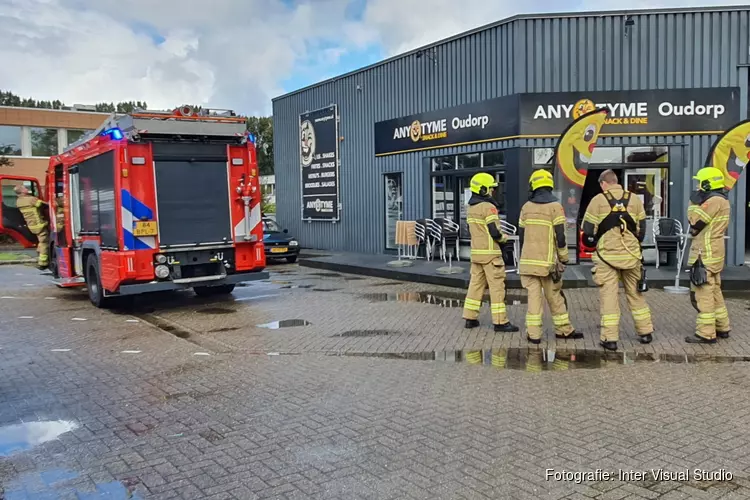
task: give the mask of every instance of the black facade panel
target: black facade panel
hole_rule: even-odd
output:
[[[165,246],[183,245],[231,241],[232,237],[229,202],[227,162],[186,161],[163,161],[155,161],[155,167],[160,245]]]
[[[118,244],[117,239],[114,187],[114,161],[115,155],[114,150],[84,161],[78,165],[80,194],[81,232],[85,234],[100,234],[102,246],[116,248]]]

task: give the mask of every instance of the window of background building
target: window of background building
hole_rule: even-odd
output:
[[[402,177],[401,173],[385,174],[385,214],[386,244],[386,249],[396,249],[396,222],[403,219],[403,200]]]
[[[640,163],[644,162],[659,163],[669,163],[668,146],[642,146],[640,147],[628,147],[624,149],[625,163]]]
[[[473,153],[471,154],[458,155],[457,169],[477,169],[481,168],[481,157],[479,153]]]
[[[88,130],[72,129],[67,129],[67,146],[79,140],[82,136],[88,132]]]
[[[13,126],[0,126],[0,154],[7,156],[21,156],[22,152],[21,141],[21,127]]]
[[[596,147],[589,162],[591,164],[621,164],[623,161],[623,151],[621,147]]]
[[[533,152],[534,165],[552,165],[554,154],[554,148],[535,148]]]
[[[447,156],[445,157],[437,157],[432,159],[432,170],[435,171],[454,170],[456,167],[456,156]]]
[[[36,128],[30,128],[31,142],[31,156],[39,157],[52,156],[58,154],[58,129]]]
[[[505,165],[505,151],[492,151],[494,152],[482,153],[482,164],[483,168],[491,169],[494,168],[499,168]]]

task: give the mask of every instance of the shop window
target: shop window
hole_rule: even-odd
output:
[[[474,154],[459,155],[457,158],[457,169],[477,169],[481,168],[481,157],[479,153],[472,153]]]
[[[456,167],[456,156],[447,156],[445,157],[437,157],[432,159],[432,171],[439,171],[454,170]]]
[[[58,154],[58,129],[38,128],[30,128],[31,138],[31,155],[37,157],[46,157],[56,155]]]
[[[495,151],[482,154],[482,164],[483,168],[489,169],[503,167],[505,164],[505,152],[501,150],[502,151]]]
[[[89,132],[88,130],[74,129],[67,129],[67,146],[81,139],[85,134]]]
[[[623,152],[621,147],[596,147],[589,162],[591,164],[621,164],[623,161]]]
[[[668,146],[644,146],[642,147],[631,147],[625,148],[625,162],[628,163],[669,163]]]
[[[447,217],[453,220],[455,216],[454,197],[455,178],[444,176],[433,177],[433,218],[440,217]]]
[[[403,219],[403,200],[402,177],[401,173],[385,174],[385,217],[386,249],[396,249],[396,222]]]
[[[535,148],[533,151],[534,165],[552,165],[554,156],[554,148]]]

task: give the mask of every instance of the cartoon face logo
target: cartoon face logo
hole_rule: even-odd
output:
[[[301,161],[304,166],[309,166],[312,162],[314,157],[316,142],[314,129],[312,124],[308,119],[302,123],[300,130],[301,157]]]
[[[410,138],[411,138],[413,142],[418,142],[421,137],[421,126],[420,121],[416,120],[411,124],[410,129]]]
[[[578,119],[585,114],[595,110],[596,108],[595,104],[591,100],[587,99],[581,99],[574,104],[572,112],[574,119]]]
[[[566,130],[561,137],[555,150],[556,164],[567,180],[577,186],[584,186],[589,162],[596,146],[596,142],[607,115],[607,109],[600,109],[591,111],[577,118]]]
[[[731,190],[750,161],[750,119],[738,124],[727,132],[717,140],[707,161],[705,166],[712,166],[721,170],[724,175],[726,189]]]

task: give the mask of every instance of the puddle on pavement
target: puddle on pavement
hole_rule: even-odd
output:
[[[138,478],[125,478],[119,481],[95,483],[90,481],[84,482],[85,486],[72,486],[71,483],[80,478],[80,474],[71,470],[61,469],[50,469],[46,471],[25,473],[3,485],[5,489],[0,489],[0,498],[8,500],[24,500],[34,498],[54,499],[61,498],[77,498],[81,500],[144,500],[142,496],[135,490],[140,483]]]
[[[371,293],[358,295],[358,297],[373,302],[410,302],[435,305],[448,308],[458,308],[463,307],[465,297],[465,293],[449,292],[401,292],[399,293]],[[527,295],[524,293],[514,293],[508,292],[506,295],[506,304],[511,305],[523,304],[527,303]]]
[[[260,328],[275,329],[285,328],[307,326],[312,324],[306,320],[300,319],[288,319],[286,320],[275,321],[270,323],[255,325]]]
[[[278,285],[291,285],[292,283],[291,281],[281,280],[271,280],[270,283]]]
[[[308,289],[313,287],[315,285],[285,285],[280,287],[283,289]]]
[[[59,436],[78,428],[77,423],[61,420],[56,421],[41,421],[27,422],[0,427],[0,457],[7,457],[13,454],[29,450],[41,444],[58,439]]]
[[[312,288],[312,291],[321,292],[332,292],[342,290],[338,288]]]
[[[207,331],[207,333],[213,333],[224,332],[235,331],[241,329],[238,327],[224,327],[222,328],[212,329]]]
[[[367,278],[354,276],[355,277],[344,277],[344,280],[349,281],[355,281],[364,280]]]
[[[223,314],[229,314],[237,312],[232,309],[217,307],[208,307],[210,308],[205,308],[197,311],[198,313],[207,314],[216,314],[214,315]]]
[[[370,357],[410,360],[461,363],[486,366],[498,369],[523,370],[529,372],[554,371],[567,371],[573,369],[594,369],[645,362],[696,363],[703,362],[728,363],[750,361],[750,357],[739,358],[731,356],[672,354],[638,353],[617,352],[613,353],[593,350],[584,350],[580,351],[526,348],[509,348],[505,349],[462,351],[458,350],[405,353],[347,353],[330,355]]]
[[[334,337],[363,337],[380,336],[391,335],[396,334],[397,335],[402,332],[391,331],[387,330],[352,330],[331,336]]]
[[[328,272],[321,272],[317,273],[308,273],[312,276],[325,277],[341,277],[342,275],[338,273]]]

